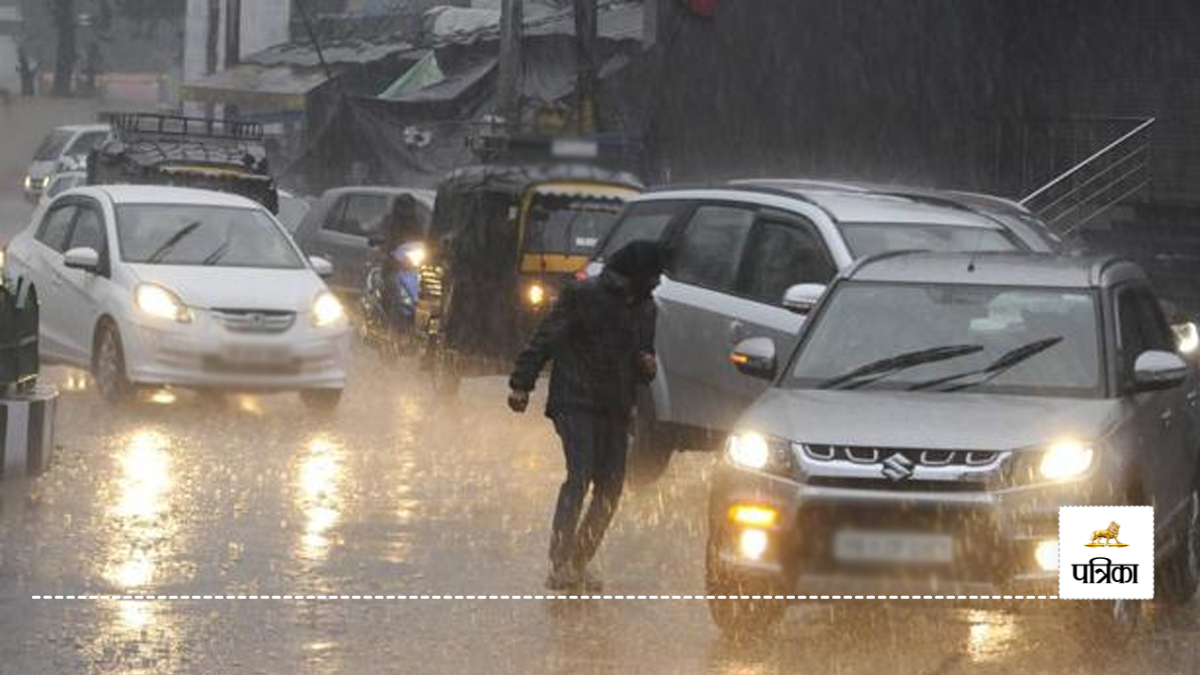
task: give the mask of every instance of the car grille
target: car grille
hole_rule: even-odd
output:
[[[906,459],[910,464],[931,467],[982,467],[991,465],[1000,459],[1002,453],[995,451],[963,450],[923,450],[919,449],[803,444],[801,448],[808,459],[821,462],[843,461],[858,464],[880,464],[885,460],[898,454]]]
[[[290,329],[294,323],[296,316],[294,312],[280,311],[246,310],[228,309],[215,309],[212,313],[216,321],[232,332],[245,333],[281,333]]]

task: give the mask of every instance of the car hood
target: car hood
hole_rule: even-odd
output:
[[[139,281],[157,283],[176,293],[186,305],[196,308],[248,309],[305,312],[310,311],[315,296],[326,287],[317,275],[309,268],[291,269],[273,269],[134,264],[129,266]]]
[[[53,172],[57,165],[57,160],[42,160],[31,162],[27,170],[27,174],[33,178],[48,178]]]
[[[852,446],[901,447],[948,449],[1006,450],[1032,446],[1063,438],[1102,439],[1131,412],[1119,400],[1059,398],[984,394],[889,391],[770,390],[744,415],[739,427],[803,442]]]

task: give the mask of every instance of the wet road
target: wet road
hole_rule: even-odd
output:
[[[59,451],[52,471],[34,482],[0,483],[0,674],[33,675],[68,673],[707,673],[732,675],[767,673],[1105,673],[1188,674],[1200,671],[1200,605],[1147,617],[1136,640],[1118,655],[1096,652],[1069,630],[1053,601],[1018,605],[1022,612],[957,609],[939,602],[884,604],[868,600],[795,607],[778,633],[760,645],[735,645],[720,639],[701,600],[285,600],[32,601],[32,594],[269,595],[519,595],[541,593],[547,525],[561,470],[561,453],[544,417],[507,413],[502,379],[470,380],[453,403],[437,403],[412,367],[356,353],[352,385],[338,414],[325,420],[308,415],[294,396],[231,397],[221,402],[162,392],[125,413],[105,408],[90,389],[66,391],[60,408]],[[629,493],[599,560],[600,570],[614,595],[702,594],[704,483],[711,457],[684,455],[659,487]],[[56,368],[48,376],[66,390],[88,385],[83,377]]]

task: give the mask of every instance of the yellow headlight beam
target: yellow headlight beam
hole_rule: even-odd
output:
[[[1090,468],[1093,460],[1094,452],[1091,448],[1078,441],[1070,439],[1065,439],[1054,443],[1043,454],[1039,467],[1039,472],[1044,479],[1051,480],[1061,480],[1073,478],[1083,474]]]

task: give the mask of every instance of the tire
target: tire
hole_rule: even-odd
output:
[[[757,640],[768,635],[786,613],[787,601],[762,597],[782,595],[783,589],[780,583],[765,578],[744,578],[723,568],[716,560],[716,546],[710,542],[706,564],[706,584],[707,602],[711,618],[725,637],[738,641]],[[724,600],[716,596],[725,596]]]
[[[1188,603],[1195,594],[1200,581],[1200,486],[1194,486],[1189,497],[1180,536],[1180,545],[1165,562],[1159,574],[1157,588],[1160,596],[1169,603],[1179,605]]]
[[[311,410],[315,412],[326,413],[331,413],[336,410],[339,404],[343,393],[343,389],[312,389],[300,391],[300,397],[303,403]]]
[[[638,405],[634,411],[632,423],[632,436],[627,455],[627,464],[626,473],[627,479],[633,486],[645,486],[653,484],[659,480],[668,468],[674,448],[661,426],[654,418],[653,412],[648,410],[646,406]]]
[[[92,373],[98,393],[105,402],[115,406],[126,405],[132,401],[136,392],[135,388],[128,378],[122,341],[117,326],[106,320],[98,329],[94,344]]]

